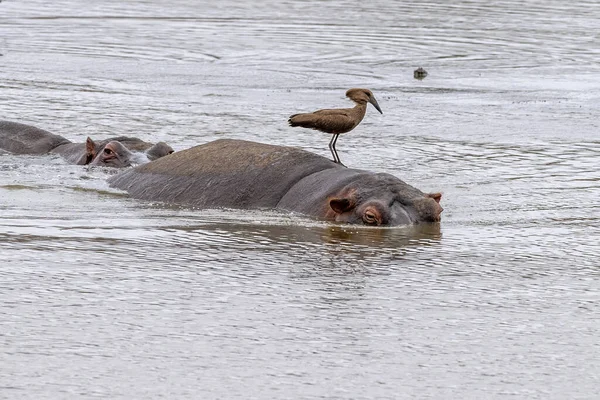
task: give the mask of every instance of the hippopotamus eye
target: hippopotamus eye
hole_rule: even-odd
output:
[[[376,214],[373,212],[369,210],[368,210],[364,212],[363,219],[366,224],[373,225],[378,225],[379,223],[379,221]]]
[[[104,150],[104,154],[109,155],[113,154],[113,151],[111,149],[105,148]]]

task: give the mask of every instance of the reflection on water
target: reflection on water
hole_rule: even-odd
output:
[[[372,88],[386,114],[368,113],[360,126],[340,139],[336,147],[348,166],[391,173],[425,191],[443,191],[442,223],[394,229],[354,228],[271,211],[203,210],[133,200],[105,184],[110,171],[68,165],[56,156],[16,156],[0,152],[0,275],[3,297],[0,307],[0,397],[13,398],[311,398],[362,399],[467,398],[596,399],[600,371],[598,337],[600,218],[599,128],[600,72],[596,31],[600,10],[595,2],[526,1],[394,2],[376,0],[364,3],[285,1],[199,3],[187,0],[170,2],[109,0],[87,4],[68,0],[49,2],[0,2],[0,118],[29,123],[78,141],[130,134],[151,142],[166,141],[177,150],[225,137],[297,146],[329,157],[328,137],[309,130],[290,130],[285,121],[291,113],[344,105],[348,87]],[[421,65],[429,73],[425,80],[414,80],[414,70]]]

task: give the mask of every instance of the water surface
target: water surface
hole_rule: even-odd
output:
[[[36,125],[75,141],[129,134],[150,141],[166,141],[178,150],[223,137],[297,146],[329,157],[327,135],[286,126],[291,113],[349,105],[343,94],[349,87],[369,87],[375,94],[385,114],[370,109],[360,126],[337,142],[338,153],[347,166],[391,173],[425,191],[443,191],[443,221],[439,225],[386,229],[346,227],[281,213],[191,209],[134,200],[105,184],[110,171],[68,165],[58,157],[0,154],[0,398],[72,398],[415,399],[466,398],[597,399],[600,392],[600,335],[599,285],[600,212],[599,133],[600,81],[598,24],[600,7],[596,2],[518,1],[405,2],[375,1],[352,5],[339,1],[193,2],[113,1],[85,4],[73,0],[20,2],[5,0],[0,5],[0,118]],[[423,81],[413,79],[413,70],[422,65],[430,74]]]

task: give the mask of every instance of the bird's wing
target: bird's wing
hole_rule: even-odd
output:
[[[313,112],[313,113],[298,114],[291,116],[289,121],[291,126],[299,126],[319,130],[328,133],[344,133],[350,131],[357,125],[357,121],[353,117],[350,112],[350,110],[344,109],[326,109]]]

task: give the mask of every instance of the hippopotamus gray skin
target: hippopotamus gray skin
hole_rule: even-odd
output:
[[[393,175],[346,168],[323,157],[297,148],[270,145],[239,140],[221,139],[185,150],[131,169],[109,178],[109,186],[127,191],[134,198],[175,203],[203,208],[276,209],[300,213],[322,219],[347,223],[377,226],[391,226],[440,221],[440,193],[426,194],[402,181]]]
[[[134,152],[145,152],[147,156],[146,161],[153,160],[172,153],[173,149],[164,142],[154,144],[135,138],[123,136],[101,140],[96,142],[87,137],[86,143],[74,143],[63,137],[33,126],[9,121],[0,121],[0,148],[16,154],[27,154],[38,155],[50,153],[59,154],[72,164],[83,165],[90,164],[109,142],[116,141],[121,143],[128,149]],[[133,156],[139,161],[143,161],[144,157],[138,157],[133,152]]]

